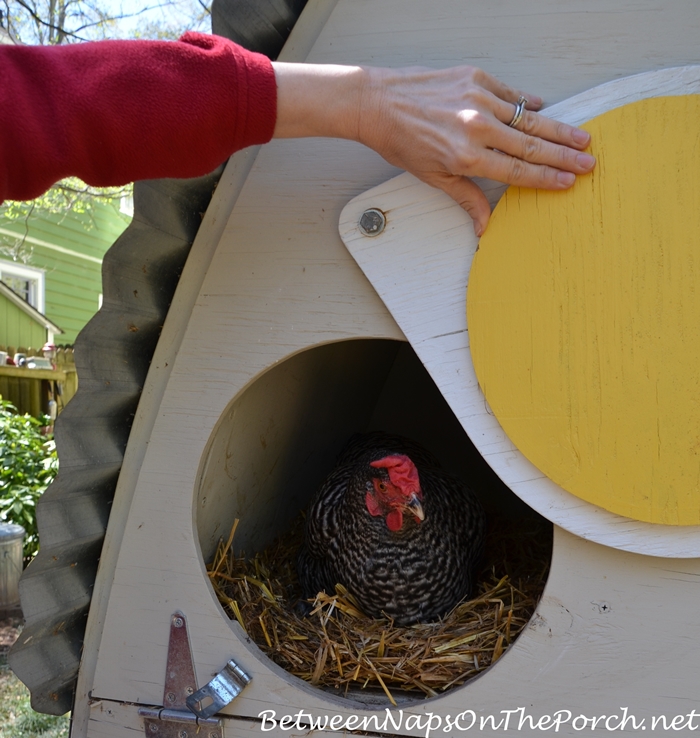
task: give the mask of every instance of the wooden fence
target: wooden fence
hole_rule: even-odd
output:
[[[0,366],[0,395],[4,400],[8,400],[16,406],[20,413],[28,413],[37,418],[49,413],[49,401],[55,400],[58,414],[77,391],[78,381],[72,347],[60,347],[55,358],[56,368],[52,370],[46,369],[34,369],[5,365]],[[0,345],[0,351],[7,351],[9,357],[22,352],[26,357],[43,355],[40,349]]]

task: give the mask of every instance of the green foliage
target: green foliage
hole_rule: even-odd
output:
[[[10,36],[15,42],[56,45],[105,37],[116,18],[116,13],[110,13],[110,8],[97,0],[2,0],[4,24]]]
[[[0,26],[15,43],[50,45],[62,45],[87,41],[122,38],[174,40],[188,30],[211,32],[211,0],[103,0],[0,0]],[[13,220],[26,220],[37,210],[53,214],[64,214],[69,211],[90,214],[94,202],[107,203],[117,201],[124,195],[130,194],[132,186],[104,188],[93,187],[74,177],[69,177],[56,184],[46,193],[31,202],[6,202],[1,216]],[[12,258],[17,259],[19,254],[13,254]],[[23,240],[19,244],[23,249]]]
[[[0,0],[0,23],[13,41],[26,44],[59,45],[108,38],[175,38],[186,30],[202,30],[210,28],[210,0],[111,0]]]
[[[98,188],[87,185],[78,178],[70,177],[59,182],[41,196],[31,201],[7,201],[2,205],[1,214],[4,219],[12,220],[27,219],[34,214],[40,212],[64,216],[69,212],[91,215],[91,210],[95,203],[117,205],[121,197],[130,195],[133,190],[133,184],[128,184],[122,187]],[[91,227],[88,221],[87,228]]]
[[[0,219],[7,222],[16,221],[23,222],[24,232],[12,237],[5,235],[0,237],[0,258],[28,265],[33,263],[33,247],[27,237],[37,221],[50,216],[57,216],[59,226],[68,214],[78,215],[83,228],[87,232],[94,227],[98,206],[109,205],[117,211],[121,197],[131,196],[133,192],[133,184],[128,184],[121,187],[101,188],[92,187],[72,176],[59,182],[42,195],[30,201],[6,201],[0,205]]]
[[[58,717],[36,713],[31,709],[29,693],[25,686],[15,677],[6,666],[0,668],[0,738],[68,738],[69,726],[69,716]]]
[[[39,545],[35,514],[36,502],[56,475],[58,468],[58,461],[54,441],[40,432],[49,419],[41,421],[29,415],[19,415],[15,407],[9,402],[0,400],[0,521],[21,524],[26,530],[24,553],[26,559],[36,555]]]

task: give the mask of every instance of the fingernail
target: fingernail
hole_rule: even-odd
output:
[[[573,140],[578,144],[585,145],[589,143],[590,139],[590,134],[582,129],[573,129],[572,136]]]
[[[576,179],[575,174],[568,172],[561,172],[561,171],[557,173],[557,181],[562,185],[566,187],[572,186]]]
[[[474,223],[474,229],[475,235],[479,238],[483,235],[484,231],[485,230],[483,226],[475,222]]]
[[[530,96],[529,98],[529,102],[534,106],[538,108],[542,106],[543,102],[542,98],[538,96]]]
[[[583,153],[576,156],[576,161],[578,165],[582,168],[586,170],[592,169],[596,162],[595,157],[588,154]]]

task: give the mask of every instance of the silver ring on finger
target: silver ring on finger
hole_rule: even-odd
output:
[[[514,115],[508,125],[509,127],[516,128],[521,121],[523,117],[526,104],[527,106],[528,99],[521,95],[517,101]]]

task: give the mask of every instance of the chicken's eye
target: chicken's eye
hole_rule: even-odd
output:
[[[379,482],[378,485],[378,489],[383,492],[386,491],[387,487],[387,485],[383,482]]]

